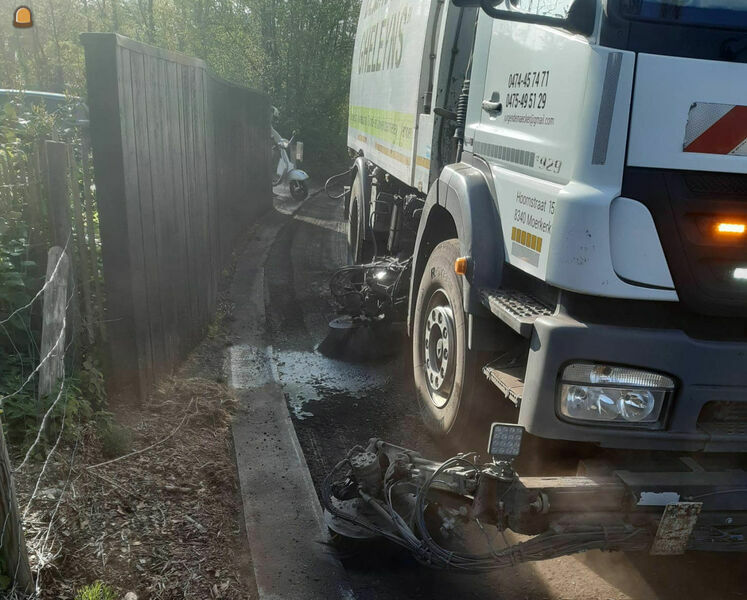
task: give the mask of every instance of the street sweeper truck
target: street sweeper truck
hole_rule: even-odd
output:
[[[488,437],[491,411],[501,405],[509,419],[535,437],[578,442],[633,453],[640,450],[687,454],[686,460],[616,477],[617,491],[636,506],[663,506],[698,497],[701,524],[737,527],[733,535],[718,536],[724,546],[744,550],[747,521],[747,109],[747,2],[732,0],[363,0],[354,50],[350,89],[348,144],[354,159],[349,189],[344,198],[350,266],[334,275],[330,287],[351,327],[402,320],[411,338],[413,379],[425,424],[432,433],[458,440],[475,432]],[[535,480],[515,510],[542,514],[541,500],[554,495]],[[377,441],[361,460],[396,451]],[[675,509],[689,537],[697,519],[686,519],[682,507]],[[493,394],[478,393],[481,377],[495,385]],[[591,490],[569,482],[580,501]],[[406,453],[402,468],[421,464]],[[476,469],[459,463],[467,480]]]

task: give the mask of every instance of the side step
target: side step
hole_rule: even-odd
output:
[[[524,384],[524,378],[526,370],[526,362],[515,361],[501,363],[500,359],[486,365],[482,369],[483,373],[489,381],[495,385],[504,395],[508,399],[518,407],[522,399]]]
[[[553,309],[530,296],[520,291],[504,289],[493,290],[487,289],[480,292],[482,303],[497,317],[519,334],[527,338],[531,337],[535,320],[541,316],[548,316],[553,314]]]

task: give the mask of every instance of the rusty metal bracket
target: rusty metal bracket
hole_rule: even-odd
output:
[[[679,555],[684,554],[687,548],[688,542],[698,518],[702,507],[702,502],[681,502],[667,505],[661,518],[655,538],[650,550],[651,555]]]

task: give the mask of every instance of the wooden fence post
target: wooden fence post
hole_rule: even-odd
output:
[[[0,540],[0,554],[12,586],[19,591],[29,594],[35,590],[27,552],[22,524],[16,498],[12,471],[2,428],[2,424],[0,420],[0,521],[2,525],[2,536]]]
[[[41,407],[41,400],[52,392],[57,381],[64,376],[65,329],[70,263],[67,253],[59,246],[54,246],[49,250],[46,277],[46,287],[44,291],[42,335],[40,353],[42,359],[49,356],[39,370],[38,395],[39,406]]]
[[[65,247],[68,242],[71,231],[71,225],[69,204],[68,183],[67,144],[48,140],[45,143],[45,149],[47,169],[47,201],[50,229],[50,237],[51,245]]]
[[[11,205],[13,198],[13,189],[14,177],[11,177],[11,166],[8,160],[7,154],[5,153],[0,154],[0,201],[9,206]]]
[[[94,316],[92,306],[88,257],[86,250],[86,233],[84,228],[81,201],[82,190],[78,178],[78,166],[76,162],[72,145],[68,145],[68,160],[70,175],[70,182],[73,198],[73,207],[76,236],[76,242],[79,273],[79,278],[81,285],[85,315],[83,322],[86,332],[89,345],[93,345],[94,341],[93,324]]]
[[[43,178],[41,152],[41,144],[36,143],[28,159],[28,187],[29,191],[28,204],[31,216],[30,223],[34,229],[30,234],[30,244],[32,239],[34,244],[45,242],[48,237],[46,233],[47,229],[45,221],[42,218],[42,204],[41,200],[42,196]]]
[[[91,191],[92,180],[89,157],[90,149],[90,141],[87,130],[81,134],[81,161],[83,188],[87,231],[89,236],[88,245],[90,256],[91,271],[93,276],[96,308],[96,315],[98,320],[100,340],[106,341],[106,335],[104,302],[100,274],[98,266],[98,249],[96,243],[96,227],[94,217],[94,201]]]

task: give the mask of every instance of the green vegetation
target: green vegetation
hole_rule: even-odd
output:
[[[7,437],[17,450],[24,451],[36,437],[41,417],[58,397],[57,391],[38,401],[33,373],[40,360],[38,346],[41,335],[41,301],[34,298],[44,282],[47,258],[48,239],[45,203],[40,201],[43,183],[39,181],[39,141],[43,139],[72,139],[74,132],[65,125],[65,106],[58,112],[49,115],[41,105],[25,105],[14,98],[0,107],[0,396],[2,400],[2,417]],[[105,403],[105,390],[101,369],[91,349],[78,344],[70,357],[75,376],[66,378],[60,399],[52,413],[46,431],[46,440],[56,439],[62,425],[63,412],[66,420],[65,430],[68,436],[75,434],[77,424],[101,409]],[[42,456],[47,451],[44,443],[37,447]]]
[[[235,83],[265,90],[281,112],[280,131],[287,136],[296,128],[305,144],[307,168],[320,175],[333,171],[346,162],[347,93],[356,22],[361,0],[55,0],[31,2],[35,26],[27,30],[13,30],[10,18],[0,20],[0,87],[18,87],[85,95],[85,72],[83,51],[78,38],[80,31],[114,31],[141,41],[202,58],[221,76]],[[17,4],[9,0],[0,0],[0,14],[10,15]]]
[[[99,439],[101,442],[101,448],[104,458],[109,459],[115,458],[126,454],[132,450],[133,435],[131,430],[116,423],[109,419],[107,419],[99,425],[98,432]]]
[[[75,600],[119,600],[119,595],[116,590],[100,581],[98,581],[82,588],[76,593]]]

